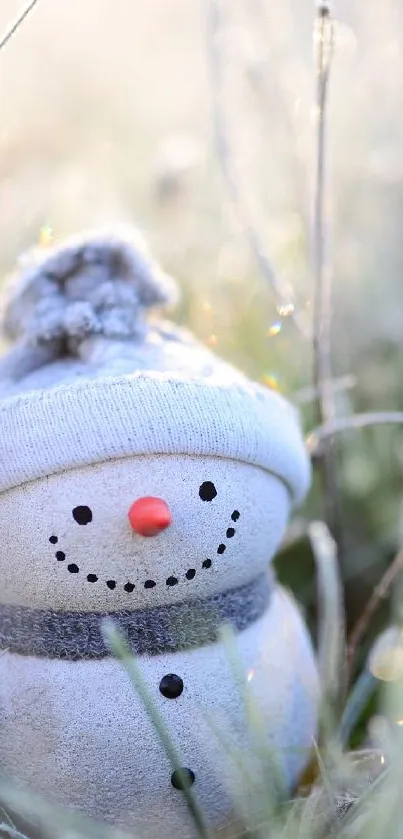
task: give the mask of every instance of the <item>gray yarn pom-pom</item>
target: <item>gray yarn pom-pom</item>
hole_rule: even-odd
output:
[[[145,333],[145,311],[154,306],[173,304],[178,296],[175,282],[162,272],[150,256],[140,236],[135,232],[113,234],[90,234],[67,242],[49,252],[34,254],[30,265],[17,276],[11,286],[4,312],[3,330],[6,337],[13,340],[23,340],[26,345],[37,346],[62,343],[73,351],[88,337],[98,334],[113,339],[134,339]]]

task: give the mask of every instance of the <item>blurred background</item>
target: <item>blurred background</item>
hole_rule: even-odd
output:
[[[7,275],[24,249],[38,243],[43,247],[83,228],[123,221],[138,224],[166,269],[178,277],[183,297],[174,315],[221,355],[242,367],[250,375],[298,401],[307,433],[313,425],[311,342],[295,331],[290,315],[293,306],[309,322],[312,312],[311,217],[314,158],[315,75],[313,57],[313,2],[306,0],[221,0],[222,20],[216,43],[223,66],[221,99],[241,197],[289,294],[289,304],[279,310],[248,246],[225,187],[217,157],[211,97],[218,84],[212,60],[208,0],[41,0],[0,55],[0,184],[1,272]],[[403,404],[403,245],[403,110],[402,0],[339,0],[333,5],[337,23],[328,112],[331,212],[329,231],[334,268],[333,331],[333,365],[335,377],[349,377],[335,399],[340,416],[363,410],[398,410]],[[342,566],[349,624],[355,620],[402,539],[403,430],[384,425],[336,438],[345,549]],[[277,563],[281,577],[292,586],[314,617],[315,587],[311,554],[303,537],[286,545]],[[316,485],[292,532],[297,534],[306,519],[323,516],[321,493]],[[0,33],[20,10],[20,0],[0,0]],[[377,617],[373,632],[387,620],[387,607]]]

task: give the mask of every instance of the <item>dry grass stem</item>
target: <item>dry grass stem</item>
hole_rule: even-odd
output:
[[[326,133],[328,90],[332,57],[334,46],[334,28],[329,2],[318,2],[315,23],[316,67],[317,83],[316,106],[317,131],[316,162],[314,194],[313,251],[314,302],[313,331],[313,344],[314,366],[313,374],[314,388],[318,395],[317,402],[318,425],[332,421],[335,415],[334,395],[332,385],[331,342],[332,294],[332,273],[328,250],[328,208],[326,156]],[[342,551],[342,532],[340,502],[337,480],[335,454],[330,442],[324,446],[321,453],[320,470],[324,497],[325,519],[338,544],[339,555]]]
[[[330,384],[334,393],[341,393],[352,390],[356,387],[357,381],[356,377],[352,374],[349,374],[332,379]],[[311,386],[302,388],[292,394],[292,399],[296,404],[303,405],[318,399],[318,390],[314,387]]]
[[[332,282],[331,268],[328,252],[328,223],[326,153],[326,132],[328,89],[334,42],[334,31],[330,8],[328,2],[318,2],[315,26],[317,88],[316,108],[317,136],[314,211],[313,250],[313,261],[315,292],[314,299],[314,380],[318,395],[318,412],[321,422],[329,421],[335,416],[332,386],[331,341],[331,328],[332,306],[331,300]]]
[[[400,550],[382,577],[379,583],[375,588],[362,613],[355,624],[348,638],[347,651],[347,662],[348,672],[351,677],[356,653],[359,645],[366,633],[374,615],[384,599],[388,596],[392,586],[398,574],[403,568],[403,550]]]
[[[17,17],[10,25],[0,39],[0,51],[11,39],[17,31],[33,9],[37,4],[40,0],[28,0],[30,1],[26,4]]]
[[[273,292],[278,308],[293,306],[288,316],[305,339],[309,337],[309,331],[302,315],[294,307],[294,301],[290,299],[288,288],[272,265],[261,237],[258,231],[252,223],[247,210],[240,185],[232,150],[230,138],[230,133],[226,118],[223,93],[224,87],[224,70],[220,42],[223,25],[220,0],[209,0],[208,15],[208,50],[211,81],[211,89],[214,129],[217,155],[230,201],[242,231],[248,242],[252,254],[262,274],[265,278]]]
[[[397,411],[391,412],[371,412],[334,419],[321,425],[313,430],[309,435],[307,439],[307,444],[311,455],[320,456],[323,451],[323,446],[326,441],[334,435],[347,431],[362,429],[362,428],[380,425],[386,425],[403,424],[403,412]]]

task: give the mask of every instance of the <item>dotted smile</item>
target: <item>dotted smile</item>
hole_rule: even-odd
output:
[[[92,510],[87,505],[78,505],[72,511],[73,519],[81,526],[85,526],[91,523],[93,518]],[[217,495],[217,491],[214,484],[210,481],[204,481],[199,488],[199,496],[202,501],[211,502]],[[166,586],[173,587],[177,585],[180,581],[177,576],[171,575],[165,581]],[[193,580],[197,573],[195,568],[189,568],[186,572],[184,576],[187,581]],[[74,562],[67,565],[68,572],[72,574],[78,574],[80,569],[78,565]],[[124,591],[131,594],[137,586],[128,580],[123,586]],[[56,550],[55,557],[58,562],[64,562],[66,559],[66,553],[61,550]],[[157,584],[155,580],[147,579],[143,584],[144,589],[151,589],[155,588]],[[94,573],[88,573],[86,577],[87,581],[93,584],[99,582],[99,577]],[[117,584],[114,579],[109,579],[105,581],[107,588],[112,591],[116,588]],[[226,538],[229,539],[233,538],[236,532],[235,527],[229,526],[226,531]],[[202,569],[210,569],[212,566],[212,560],[208,558],[202,561]],[[225,551],[227,546],[223,542],[218,545],[217,554],[222,555]],[[240,517],[240,511],[234,510],[231,515],[232,522],[236,522]],[[53,534],[49,538],[49,542],[53,545],[58,544],[58,536]]]

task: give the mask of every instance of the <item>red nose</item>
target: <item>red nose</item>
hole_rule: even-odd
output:
[[[171,514],[168,506],[164,500],[154,497],[143,497],[136,500],[130,508],[128,514],[131,526],[136,533],[145,537],[155,536],[170,525],[172,520]]]

